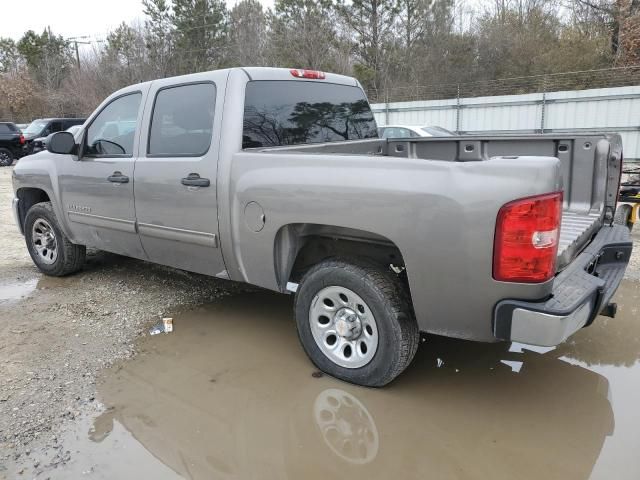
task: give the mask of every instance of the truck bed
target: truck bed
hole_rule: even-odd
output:
[[[564,191],[563,217],[558,255],[558,270],[563,269],[587,244],[603,223],[607,209],[612,213],[615,208],[621,156],[621,141],[619,135],[593,134],[559,134],[480,136],[436,137],[397,139],[378,139],[266,148],[257,150],[304,153],[357,155],[368,154],[456,162],[487,161],[495,157],[543,156],[560,159]]]

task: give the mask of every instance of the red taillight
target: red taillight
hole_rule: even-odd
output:
[[[494,279],[501,281],[531,283],[543,282],[553,277],[555,270],[562,210],[562,191],[517,200],[504,205],[498,213],[494,243],[493,274]]]
[[[325,79],[325,75],[324,72],[312,70],[298,69],[291,69],[290,72],[293,76],[297,78],[316,79]]]
[[[21,145],[24,145],[26,141],[24,136],[22,133],[19,138],[19,141]]]

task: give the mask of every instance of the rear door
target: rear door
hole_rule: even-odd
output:
[[[216,182],[220,128],[222,117],[223,98],[227,72],[209,72],[201,75],[192,76],[193,81],[176,84],[175,79],[154,81],[149,92],[141,141],[141,149],[135,172],[135,196],[138,230],[143,247],[151,261],[195,272],[211,275],[226,275],[219,242]]]

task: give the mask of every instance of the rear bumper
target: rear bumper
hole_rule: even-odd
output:
[[[534,302],[514,300],[502,300],[494,308],[493,328],[494,336],[499,339],[543,346],[555,346],[564,341],[579,329],[592,323],[595,318],[609,303],[622,279],[632,251],[632,244],[628,228],[617,225],[602,228],[584,251],[564,270],[555,277],[552,294],[548,300],[541,302]]]

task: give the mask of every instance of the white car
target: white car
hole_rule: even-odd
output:
[[[455,136],[455,133],[438,126],[418,126],[396,125],[390,125],[378,127],[379,138],[404,138],[427,137],[444,137]]]

